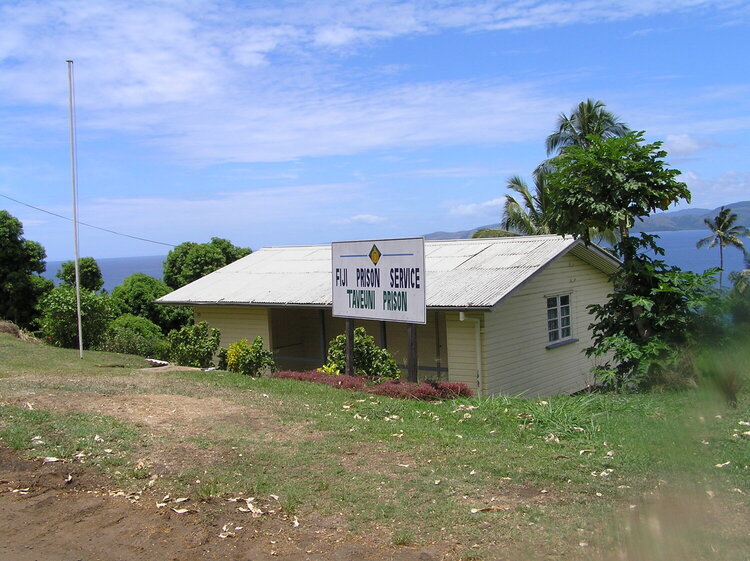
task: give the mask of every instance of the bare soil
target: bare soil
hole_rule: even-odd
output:
[[[424,561],[443,559],[443,552],[435,548],[390,547],[348,534],[336,518],[310,517],[297,521],[278,510],[278,514],[255,519],[237,511],[237,504],[216,498],[158,507],[164,498],[146,486],[141,492],[128,494],[114,487],[115,483],[84,463],[51,463],[25,459],[15,452],[0,446],[0,559],[12,561],[65,561],[238,560],[257,561],[281,559],[291,560]],[[169,435],[169,450],[149,449],[145,461],[153,474],[177,471],[189,463],[193,465],[224,461],[222,457],[207,456],[186,437],[215,436],[214,427],[241,427],[264,442],[319,437],[304,425],[293,426],[278,421],[260,407],[244,406],[214,397],[199,398],[176,395],[144,394],[107,394],[58,392],[11,397],[3,403],[61,412],[74,411],[109,415],[135,423],[153,436]],[[176,514],[171,507],[188,509],[188,513]]]

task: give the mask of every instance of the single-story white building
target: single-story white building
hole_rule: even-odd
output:
[[[487,239],[432,241],[425,242],[427,323],[417,327],[419,378],[465,382],[479,395],[510,394],[533,396],[576,392],[592,383],[591,362],[581,351],[591,344],[589,304],[603,303],[613,288],[608,276],[620,265],[616,259],[601,249],[567,237],[552,235]],[[196,322],[204,321],[221,330],[222,347],[245,337],[250,341],[260,334],[280,368],[303,370],[323,365],[329,340],[344,331],[345,320],[331,316],[331,250],[329,246],[266,247],[157,300],[161,304],[193,306]],[[405,371],[407,352],[407,328],[406,324],[356,320],[378,343],[389,349]]]

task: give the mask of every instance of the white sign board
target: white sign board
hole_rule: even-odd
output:
[[[340,242],[332,242],[332,280],[333,316],[339,317],[425,324],[426,318],[424,238],[406,238],[398,239]]]

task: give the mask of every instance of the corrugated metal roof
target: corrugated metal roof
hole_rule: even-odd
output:
[[[453,309],[490,308],[548,264],[569,251],[607,273],[613,272],[618,265],[617,261],[598,248],[588,247],[571,238],[554,235],[487,239],[425,241],[426,272],[425,277],[427,307]],[[331,307],[331,250],[329,245],[322,246],[270,247],[259,250],[159,299],[160,304],[202,304]]]

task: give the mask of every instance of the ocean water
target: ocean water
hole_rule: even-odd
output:
[[[163,275],[163,262],[167,256],[144,256],[142,257],[107,258],[97,258],[96,260],[101,270],[104,281],[104,289],[111,293],[112,289],[121,284],[125,278],[135,273],[143,273],[161,279]],[[55,276],[60,269],[62,261],[47,261],[47,269],[43,276],[52,279],[56,284],[60,282]]]
[[[665,250],[664,260],[669,264],[678,266],[682,269],[700,273],[710,268],[719,266],[719,247],[697,249],[696,244],[698,240],[708,235],[708,230],[686,230],[684,231],[658,232],[659,239],[657,243]],[[162,269],[165,256],[148,256],[144,257],[108,258],[97,259],[104,279],[104,288],[109,292],[129,275],[139,272],[158,278],[162,278]],[[724,258],[725,264],[724,281],[726,285],[729,272],[743,270],[744,266],[743,254],[740,250],[730,247],[724,249]],[[44,276],[58,282],[55,276],[62,262],[54,261],[47,263],[47,270]],[[750,237],[745,244],[750,248]]]
[[[668,264],[677,266],[684,270],[689,270],[700,274],[707,269],[714,267],[718,268],[720,263],[719,247],[696,249],[696,242],[710,234],[708,229],[701,230],[689,230],[651,233],[660,236],[656,243],[665,250],[665,255],[662,259]],[[744,270],[744,260],[742,251],[733,247],[726,247],[724,251],[724,283],[726,287],[729,272]],[[746,249],[750,250],[750,237],[745,243]]]

